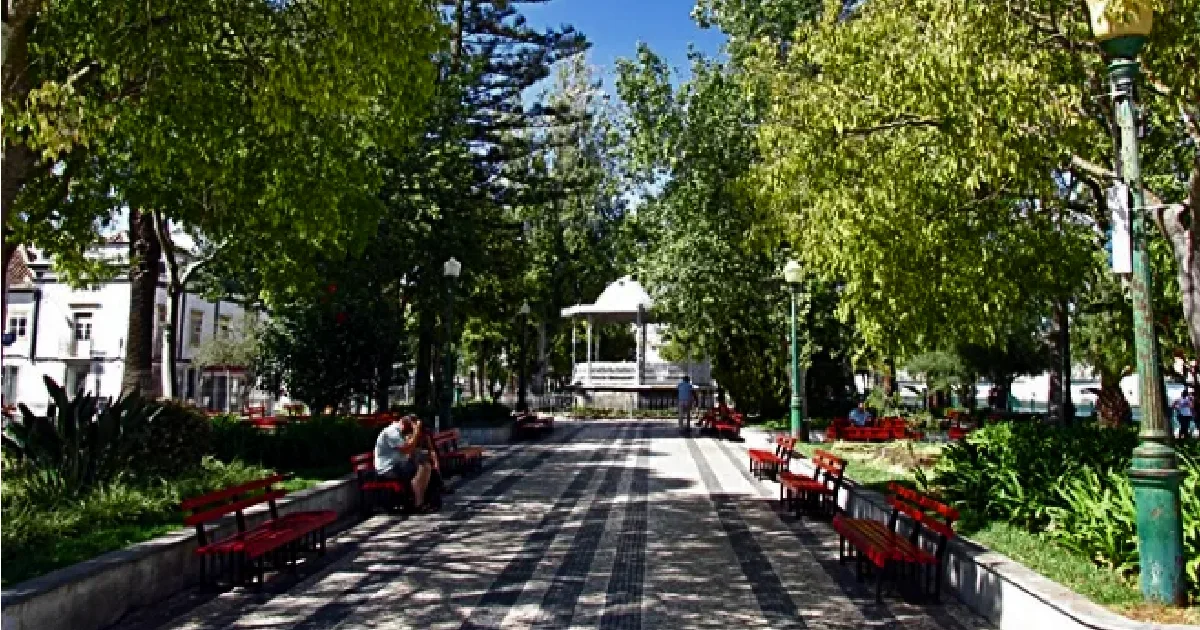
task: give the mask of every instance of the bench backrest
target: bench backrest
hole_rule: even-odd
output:
[[[817,449],[812,458],[814,480],[827,484],[833,483],[831,488],[836,498],[842,484],[847,461],[838,457],[827,451]]]
[[[912,519],[915,525],[910,537],[915,542],[919,533],[919,529],[923,527],[939,535],[939,552],[947,540],[954,537],[953,524],[960,517],[957,510],[921,493],[893,482],[889,484],[889,491],[894,494],[888,500],[893,509],[889,524],[890,529],[895,530],[899,515],[903,513]]]
[[[196,527],[200,544],[205,544],[206,538],[204,524],[221,518],[228,514],[235,513],[238,531],[242,533],[246,529],[244,510],[263,503],[268,504],[272,519],[278,518],[276,500],[286,496],[287,490],[273,488],[274,485],[286,480],[288,476],[279,474],[184,500],[181,504],[181,510],[190,514],[184,517],[184,525]]]
[[[266,417],[266,407],[261,405],[256,406],[247,406],[245,409],[246,418],[252,420],[261,419]]]
[[[794,437],[785,435],[781,435],[775,437],[775,450],[776,456],[782,460],[785,470],[794,454],[795,445],[798,439]]]
[[[370,451],[350,456],[350,460],[352,471],[361,477],[366,473],[374,472],[374,453]]]

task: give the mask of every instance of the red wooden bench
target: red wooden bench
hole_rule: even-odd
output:
[[[263,429],[274,429],[284,422],[282,419],[266,415],[266,406],[258,405],[260,406],[247,406],[243,414],[244,420],[258,428]]]
[[[196,527],[198,545],[194,553],[202,558],[202,581],[207,581],[209,560],[213,560],[223,569],[228,562],[231,566],[235,582],[242,583],[249,569],[251,579],[257,574],[259,585],[263,583],[267,557],[272,556],[274,567],[294,561],[297,551],[314,551],[324,554],[326,541],[325,528],[337,520],[337,513],[331,510],[298,512],[280,515],[275,502],[287,494],[286,490],[274,488],[277,484],[287,479],[283,474],[273,476],[188,499],[182,502],[181,509],[185,512],[184,525]],[[211,540],[205,525],[219,520],[228,514],[234,514],[237,532],[218,540]],[[247,528],[245,510],[266,503],[271,518],[252,528]]]
[[[924,437],[923,433],[910,430],[904,418],[881,418],[871,425],[861,427],[853,424],[846,418],[838,418],[833,421],[826,432],[826,439],[830,441],[836,440],[859,441],[885,441],[903,439],[920,439]]]
[[[906,582],[910,572],[921,574],[917,582],[923,594],[932,594],[935,602],[940,595],[941,579],[948,542],[954,537],[953,522],[959,518],[958,511],[925,495],[893,483],[888,488],[894,494],[887,500],[892,508],[887,524],[871,519],[854,519],[836,515],[833,525],[840,537],[840,562],[851,556],[856,559],[856,573],[861,580],[865,562],[873,566],[876,573],[876,600],[881,601],[884,579],[889,576]],[[920,535],[923,530],[933,534],[936,541],[935,549],[932,553],[920,543]],[[905,536],[898,528],[901,513],[912,520],[911,531]],[[847,553],[847,541],[853,556]]]
[[[774,441],[775,445],[774,450],[760,449],[749,449],[749,462],[750,472],[759,478],[775,479],[780,473],[788,471],[789,465],[797,439],[789,436],[777,436]]]
[[[781,505],[786,509],[794,509],[798,514],[802,507],[806,505],[828,514],[836,513],[838,509],[838,494],[841,488],[847,461],[823,450],[816,450],[812,458],[813,474],[809,476],[784,471],[779,474]]]
[[[351,455],[350,460],[352,470],[356,477],[360,495],[360,511],[364,516],[371,513],[373,506],[377,504],[376,498],[382,495],[389,497],[393,505],[409,507],[412,502],[412,490],[409,484],[395,479],[379,479],[375,477],[374,455],[372,451]]]
[[[740,432],[744,424],[744,419],[741,413],[731,409],[723,403],[717,407],[705,412],[697,422],[701,433],[709,432],[718,437],[726,437],[730,439],[736,439],[740,437]]]
[[[965,414],[953,410],[946,413],[950,420],[950,424],[947,430],[947,435],[949,440],[962,440],[971,432],[975,430],[974,428],[964,427],[962,425]]]
[[[483,456],[485,452],[482,447],[474,446],[460,446],[461,435],[458,429],[451,429],[437,433],[433,437],[433,442],[437,451],[443,471],[448,474],[461,473],[472,471],[476,472],[482,469]]]
[[[514,422],[512,434],[514,439],[520,439],[528,437],[540,437],[552,432],[554,428],[554,417],[550,415],[543,415],[532,412],[523,412],[513,411]]]

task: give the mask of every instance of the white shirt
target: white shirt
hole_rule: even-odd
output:
[[[407,441],[399,424],[393,423],[384,428],[380,433],[377,439],[374,451],[374,464],[377,473],[382,474],[389,472],[395,467],[406,460],[407,456],[398,449]]]
[[[1184,396],[1177,400],[1175,404],[1180,416],[1190,417],[1192,414],[1192,400],[1190,396]]]
[[[678,400],[680,404],[690,404],[692,401],[693,387],[691,383],[686,381],[681,381],[678,385]]]

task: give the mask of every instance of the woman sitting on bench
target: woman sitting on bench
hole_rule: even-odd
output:
[[[410,416],[405,416],[396,419],[381,431],[377,439],[374,452],[375,475],[381,479],[394,479],[409,483],[412,490],[415,508],[421,512],[435,511],[424,501],[431,474],[431,466],[426,455],[420,448],[422,426],[421,421]]]

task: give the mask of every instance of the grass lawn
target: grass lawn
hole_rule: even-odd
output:
[[[1136,582],[1077,555],[1038,535],[1002,522],[991,522],[980,530],[959,532],[965,536],[1116,612],[1134,619],[1164,623],[1200,624],[1200,608],[1177,609],[1143,604],[1139,587]],[[896,442],[890,443],[834,442],[821,444],[797,444],[798,450],[809,456],[817,449],[830,451],[848,460],[846,476],[867,487],[882,493],[886,492],[888,483],[893,481],[910,485],[914,482],[912,467],[919,463],[931,479],[933,465],[942,446],[935,444]]]
[[[13,539],[5,535],[3,571],[0,575],[0,583],[6,587],[97,556],[157,537],[182,528],[182,515],[175,508],[163,508],[164,499],[155,492],[127,488],[109,495],[90,498],[73,505],[21,514],[5,513],[6,527],[10,527],[14,520],[27,522],[17,527],[39,528],[39,524],[28,521],[73,522],[57,531],[33,531],[28,538]],[[293,492],[307,488],[325,480],[341,477],[349,472],[348,466],[297,470],[294,477],[283,484],[284,488]]]

